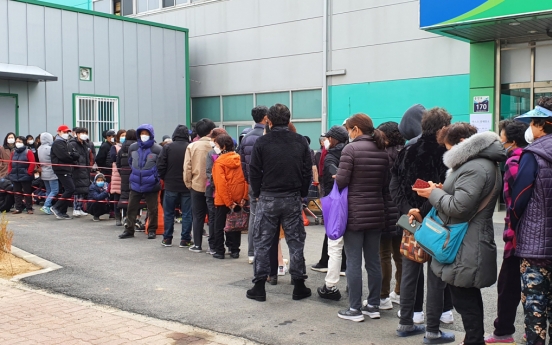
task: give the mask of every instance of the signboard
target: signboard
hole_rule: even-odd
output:
[[[470,124],[477,128],[478,129],[478,133],[484,132],[492,130],[492,121],[493,117],[491,113],[486,113],[484,114],[470,114]]]
[[[489,103],[490,97],[488,96],[477,96],[473,98],[473,112],[476,113],[487,113],[490,111],[490,107]]]
[[[520,15],[536,12],[543,12],[552,11],[552,1],[546,0],[442,0],[420,0],[420,27],[427,28],[434,26],[450,25],[474,21],[492,19],[504,17]]]

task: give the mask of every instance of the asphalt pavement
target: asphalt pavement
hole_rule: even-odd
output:
[[[247,263],[247,235],[242,235],[242,256],[238,259],[217,260],[204,253],[192,253],[186,248],[161,246],[162,235],[149,241],[144,233],[137,233],[134,239],[118,240],[117,235],[122,231],[111,219],[93,223],[90,216],[68,221],[56,220],[52,215],[9,215],[10,227],[14,232],[14,245],[64,267],[56,271],[27,278],[22,282],[36,287],[160,319],[174,321],[219,332],[242,337],[265,344],[357,344],[384,345],[421,344],[423,337],[397,338],[394,331],[398,323],[397,306],[392,311],[382,311],[382,319],[358,323],[337,319],[338,309],[348,308],[345,279],[340,280],[339,287],[345,297],[339,302],[323,300],[316,295],[316,288],[324,284],[324,274],[307,269],[309,277],[307,284],[313,291],[313,297],[300,301],[293,301],[289,275],[280,278],[277,286],[267,285],[267,301],[263,303],[245,299],[246,290],[252,286],[252,266]],[[324,234],[323,226],[308,226],[305,253],[307,268],[318,261]],[[493,332],[492,324],[496,314],[496,286],[483,290],[485,309],[486,332]],[[457,344],[463,339],[461,318],[455,313],[456,324],[442,328],[457,331]],[[502,225],[495,224],[495,235],[499,249],[499,266],[502,254]],[[516,339],[521,338],[523,320],[520,307],[518,315]],[[207,248],[206,237],[202,248]],[[176,245],[180,230],[178,224]],[[284,245],[284,258],[288,256]]]

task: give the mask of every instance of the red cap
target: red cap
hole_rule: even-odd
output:
[[[59,126],[57,131],[60,132],[66,132],[72,130],[66,125],[62,125],[60,126]]]

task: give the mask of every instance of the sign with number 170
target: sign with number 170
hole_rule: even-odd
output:
[[[476,113],[484,112],[488,112],[490,111],[489,102],[490,97],[488,96],[476,96],[475,98],[474,96],[473,107],[474,105],[473,112]]]

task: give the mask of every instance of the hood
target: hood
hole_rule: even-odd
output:
[[[184,141],[189,142],[189,132],[188,128],[184,125],[178,125],[175,129],[172,136],[172,140],[175,141]]]
[[[143,130],[147,130],[150,134],[150,140],[154,140],[155,139],[153,126],[149,124],[141,124],[136,130],[136,131],[138,142],[141,142],[140,136],[140,132]]]
[[[41,144],[46,144],[51,145],[53,142],[53,137],[50,133],[46,132],[40,135],[40,138]]]
[[[404,114],[398,127],[401,134],[405,139],[410,140],[421,135],[422,131],[421,123],[423,114],[426,110],[424,106],[420,104],[416,104],[408,109]]]
[[[547,161],[552,163],[552,150],[550,149],[552,146],[552,134],[549,134],[535,140],[531,145],[527,146],[524,150],[525,151],[531,152],[536,155]]]
[[[335,147],[331,148],[328,150],[328,154],[331,154],[339,158],[341,156],[341,152],[345,146],[347,144],[343,143],[338,143]]]
[[[100,173],[99,173],[95,175],[94,179],[94,183],[96,183],[96,180],[101,177],[105,182],[105,178],[104,174]]]
[[[230,152],[228,153],[219,155],[218,159],[216,161],[228,168],[233,169],[240,168],[241,170],[241,162],[239,154],[238,154],[234,152]]]
[[[444,154],[443,159],[444,165],[453,170],[459,167],[466,162],[475,158],[485,158],[497,162],[501,162],[506,160],[506,151],[501,143],[500,138],[495,132],[488,132],[478,133],[458,144],[454,146]]]

